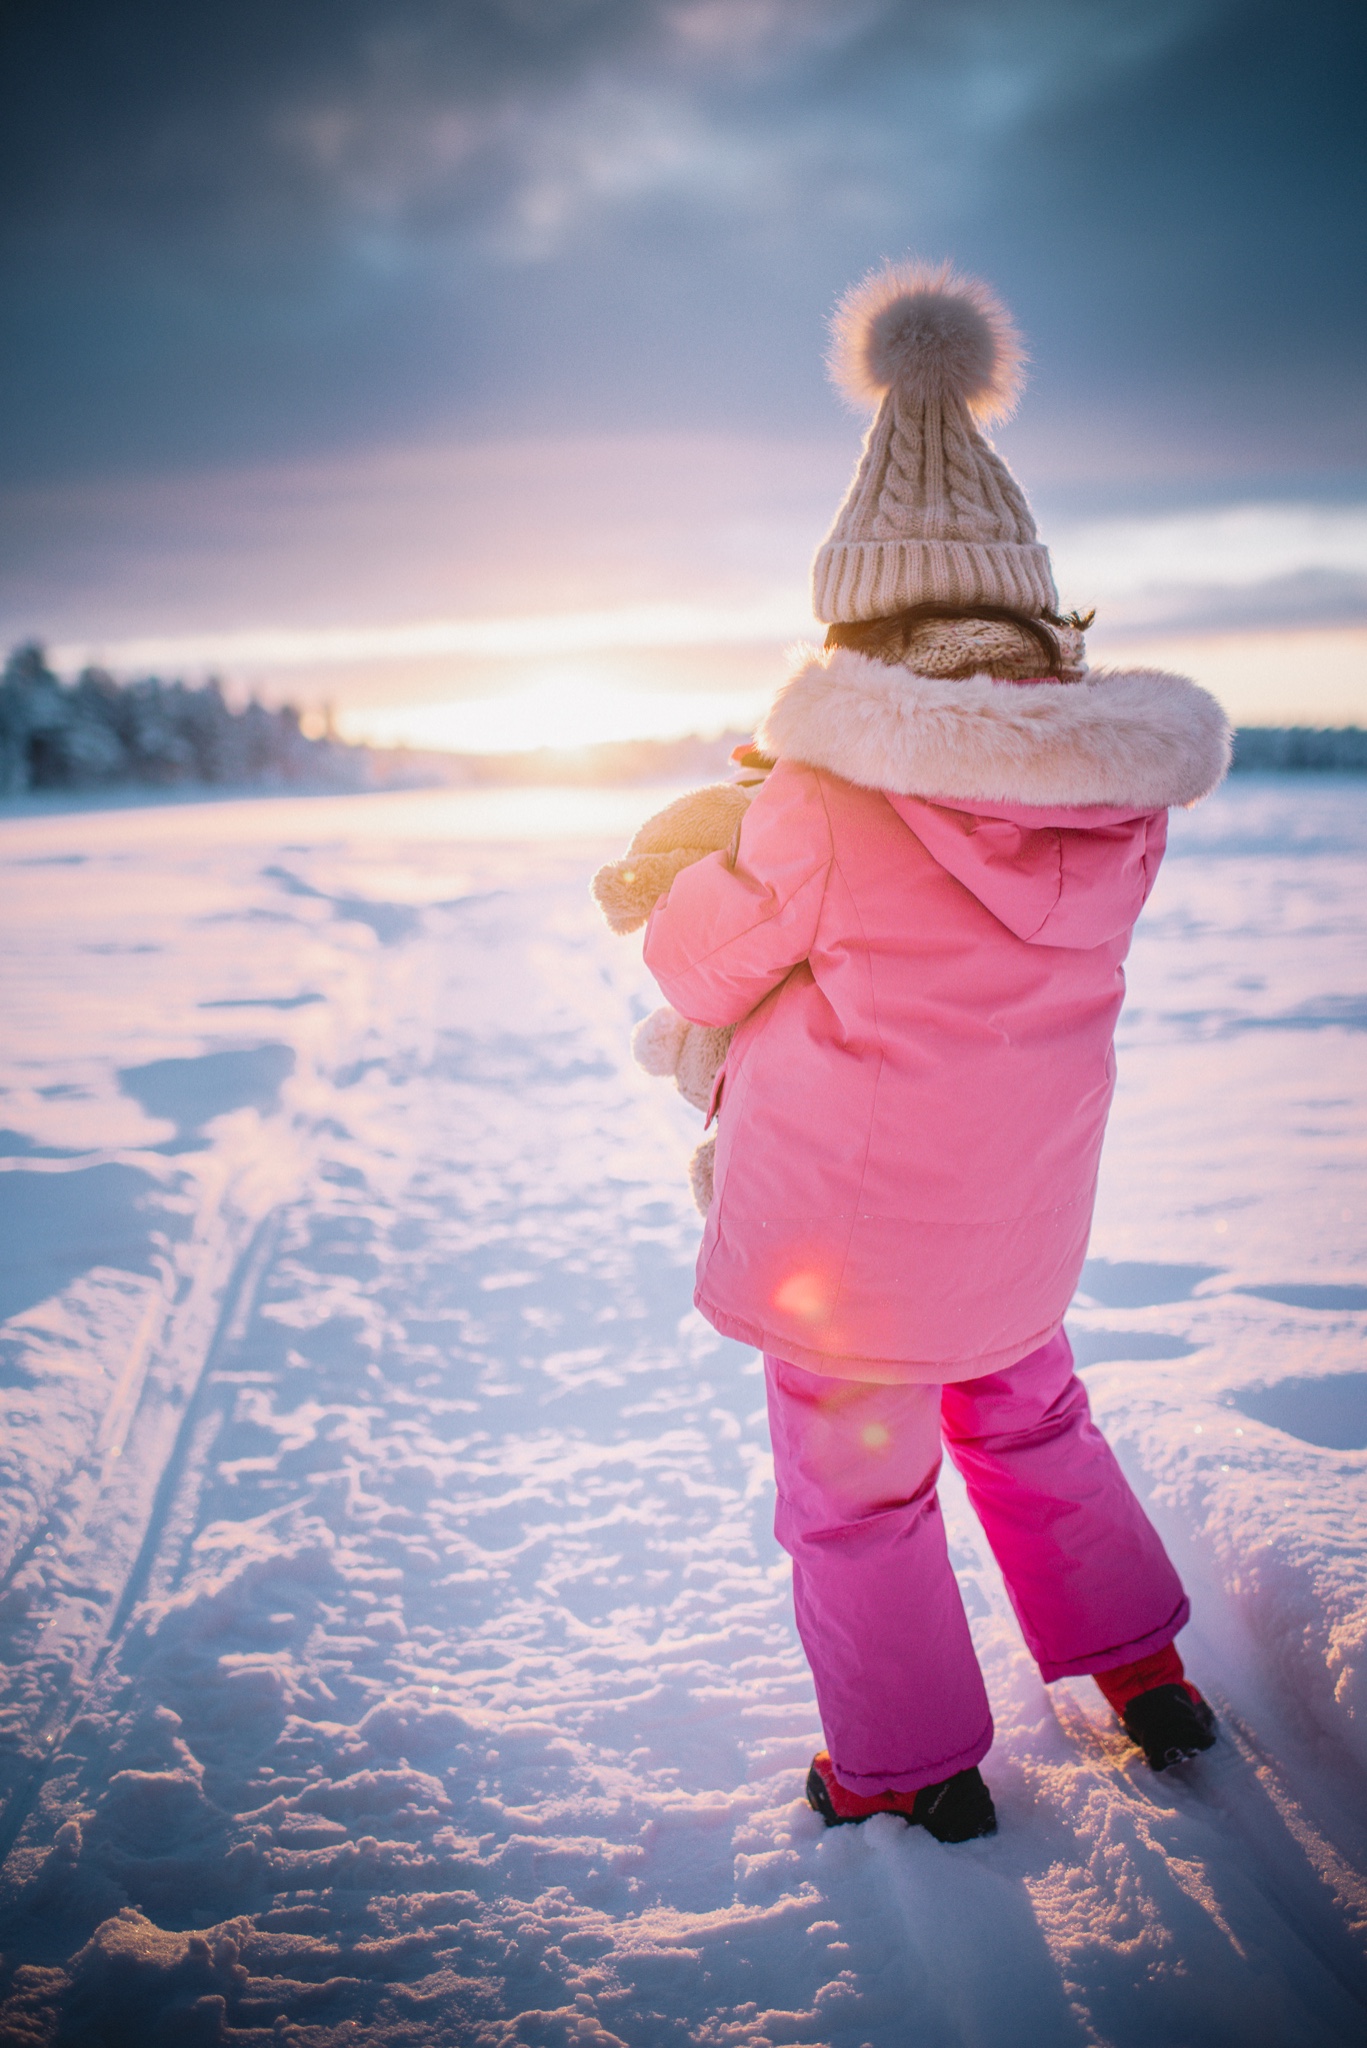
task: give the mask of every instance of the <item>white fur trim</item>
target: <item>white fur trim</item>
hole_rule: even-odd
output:
[[[1187,678],[1155,671],[1093,671],[1078,682],[1005,683],[983,675],[961,680],[929,678],[841,647],[808,660],[780,690],[757,736],[765,752],[829,771],[859,786],[907,795],[1052,806],[1132,806],[1144,810],[1195,803],[1218,785],[1228,766],[1232,734],[1217,700]]]

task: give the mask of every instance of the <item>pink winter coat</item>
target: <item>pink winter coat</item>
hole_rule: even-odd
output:
[[[682,871],[649,921],[645,957],[671,1004],[697,1024],[740,1023],[720,1079],[715,1191],[699,1256],[696,1303],[719,1331],[800,1366],[860,1380],[951,1380],[982,1375],[1032,1352],[1060,1327],[1085,1256],[1114,1070],[1112,1043],[1130,934],[1163,857],[1167,804],[1203,795],[1223,773],[1229,740],[1220,707],[1185,679],[1135,674],[1062,684],[941,683],[843,651],[800,671],[776,702],[760,738],[780,761],[747,813],[734,860],[717,853]]]

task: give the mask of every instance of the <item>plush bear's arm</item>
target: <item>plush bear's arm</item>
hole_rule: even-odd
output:
[[[685,1035],[692,1027],[670,1007],[664,1005],[652,1012],[635,1026],[631,1039],[633,1058],[647,1072],[658,1077],[672,1077],[676,1074]]]
[[[748,803],[773,763],[753,751],[740,764],[751,771],[746,782],[711,785],[680,798],[647,821],[636,834],[626,855],[600,869],[593,879],[592,891],[612,931],[623,935],[644,926],[656,903],[683,869],[717,851],[735,852]],[[633,1032],[632,1049],[639,1064],[653,1075],[672,1075],[683,1098],[704,1112],[710,1107],[713,1085],[733,1035],[734,1026],[710,1027],[690,1024],[667,1006],[646,1017]],[[697,1207],[705,1215],[712,1199],[715,1137],[709,1134],[696,1149],[690,1163],[690,1178]]]
[[[681,1041],[674,1071],[676,1086],[686,1101],[705,1113],[709,1110],[716,1077],[727,1055],[734,1032],[735,1026],[713,1027],[688,1024]]]
[[[690,1024],[668,1005],[653,1011],[634,1028],[631,1041],[633,1055],[638,1065],[651,1075],[672,1077],[680,1094],[694,1107],[706,1113],[710,1107],[716,1077],[727,1054],[735,1027],[709,1027]]]

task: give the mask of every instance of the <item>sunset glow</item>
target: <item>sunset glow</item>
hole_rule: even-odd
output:
[[[569,662],[546,666],[532,684],[503,693],[453,701],[344,709],[337,727],[344,738],[380,745],[484,753],[527,750],[542,747],[570,749],[633,739],[670,739],[696,734],[708,737],[732,729],[749,731],[765,708],[765,693],[702,691],[697,692],[620,688],[603,683],[586,664]]]
[[[1367,5],[1341,0],[281,0],[63,2],[1,9],[0,247],[0,1730],[0,2045],[654,2048],[1362,2048],[1367,1997],[1367,1090],[1367,265]]]
[[[577,582],[580,602],[516,607],[501,564],[516,556],[522,507],[515,486],[533,457],[523,444],[482,454],[488,516],[459,543],[500,608],[393,613],[393,575],[377,578],[366,543],[376,481],[357,469],[352,524],[329,505],[325,559],[318,501],[291,542],[302,591],[314,590],[314,619],[286,615],[275,622],[193,627],[178,581],[178,629],[59,639],[50,651],[55,668],[70,676],[91,661],[121,675],[222,676],[230,690],[319,712],[329,704],[346,739],[479,753],[750,729],[783,677],[793,643],[819,636],[804,580],[811,546],[838,498],[845,457],[810,457],[802,499],[773,451],[719,440],[616,449],[632,512],[629,554],[622,534],[604,549],[614,499],[605,478],[586,491],[577,452],[548,444],[535,453],[544,486],[538,516],[562,537],[563,557],[551,587]],[[1160,667],[1191,675],[1216,693],[1238,723],[1329,724],[1367,722],[1367,508],[1252,500],[1179,512],[1052,522],[1047,529],[1062,601],[1098,608],[1088,645],[1093,664]],[[436,597],[449,575],[441,542],[440,477],[462,494],[471,482],[454,455],[434,469],[383,472],[408,598]],[[196,569],[203,617],[242,611],[241,583],[265,584],[265,563],[248,544]],[[161,603],[154,578],[139,599],[137,576],[120,581],[120,608],[150,618]],[[652,496],[646,480],[665,461],[678,490],[666,502]],[[178,498],[160,516],[184,526],[188,512]],[[687,595],[627,596],[629,583],[661,594],[673,586]],[[687,533],[678,524],[683,502],[694,515]]]

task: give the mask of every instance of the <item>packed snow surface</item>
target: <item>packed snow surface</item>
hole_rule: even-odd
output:
[[[1211,1755],[1160,1777],[1145,1769],[1088,1681],[1041,1685],[956,1480],[944,1481],[951,1538],[996,1714],[997,1838],[949,1849],[890,1817],[826,1833],[800,1796],[819,1730],[776,1544],[759,1359],[710,1332],[689,1301],[698,1227],[684,1170],[699,1119],[630,1061],[629,1030],[655,1000],[637,945],[608,935],[585,885],[661,792],[428,794],[12,814],[0,822],[4,1007],[0,1261],[4,1863],[0,2039],[7,2043],[471,2044],[471,2048],[759,2048],[766,2044],[1317,2048],[1367,2039],[1367,1088],[1367,803],[1360,783],[1246,778],[1174,825],[1172,850],[1136,943],[1093,1252],[1070,1325],[1096,1408],[1187,1577],[1196,1614],[1181,1646],[1224,1731]]]

